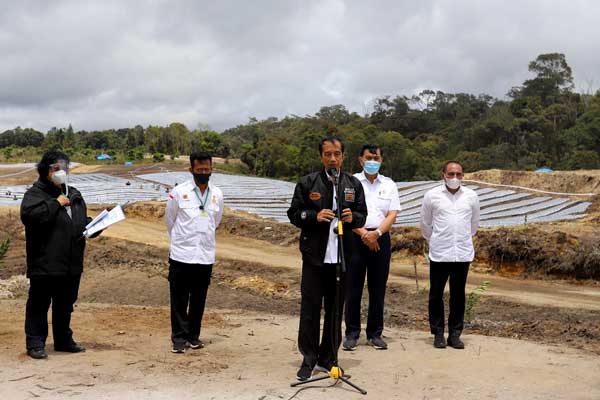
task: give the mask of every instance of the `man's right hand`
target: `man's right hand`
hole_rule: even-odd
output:
[[[368,242],[370,243],[365,243],[365,244],[369,249],[370,250],[374,252],[378,252],[380,249],[379,243],[377,242]]]
[[[63,195],[60,195],[57,199],[57,200],[62,207],[67,206],[71,203],[70,202],[69,198]]]
[[[317,215],[317,221],[320,222],[330,222],[335,218],[335,214],[332,210],[328,209],[322,209]]]

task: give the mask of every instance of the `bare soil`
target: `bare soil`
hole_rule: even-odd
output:
[[[522,186],[545,191],[573,193],[600,193],[600,170],[557,171],[545,173],[526,171],[518,171],[491,169],[465,174],[465,179],[470,179],[499,184]]]
[[[360,398],[346,385],[324,390],[329,381],[311,385],[320,387],[299,392],[289,387],[300,361],[296,343],[300,293],[300,260],[296,228],[227,209],[217,240],[218,254],[208,298],[202,336],[208,347],[177,356],[169,352],[168,241],[163,224],[164,204],[137,204],[125,210],[129,219],[114,226],[88,244],[80,295],[73,318],[75,337],[89,349],[85,354],[69,355],[53,352],[49,338],[49,360],[39,362],[29,359],[24,352],[23,318],[27,287],[16,287],[10,299],[0,300],[0,399],[48,398],[202,398],[287,399],[292,398]],[[463,336],[468,347],[463,351],[432,349],[427,320],[428,273],[418,232],[407,228],[394,233],[395,248],[386,300],[386,337],[390,345],[389,351],[377,351],[365,345],[363,336],[357,352],[340,352],[340,364],[353,376],[352,381],[367,388],[370,398],[427,399],[600,399],[600,289],[597,280],[555,279],[540,273],[537,264],[532,266],[531,255],[568,253],[568,249],[583,241],[573,222],[572,230],[562,228],[568,225],[540,226],[530,230],[485,230],[478,240],[481,257],[473,266],[466,292],[470,292],[486,279],[493,283],[480,298]],[[0,269],[0,279],[8,280],[25,273],[24,233],[15,207],[0,209],[0,240],[10,235],[12,244]],[[491,249],[501,246],[503,255],[522,246],[521,239],[528,238],[529,256],[510,261],[505,255],[500,267]],[[596,226],[585,222],[582,231],[592,239]]]

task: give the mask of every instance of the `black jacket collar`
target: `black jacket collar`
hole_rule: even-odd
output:
[[[59,188],[51,182],[46,180],[42,180],[41,178],[33,184],[33,185],[48,194],[52,196],[57,197],[62,193],[60,188]]]

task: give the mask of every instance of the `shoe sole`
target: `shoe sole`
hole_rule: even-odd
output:
[[[303,378],[299,376],[296,376],[296,380],[300,382],[302,382],[306,381],[312,377],[313,376],[309,377]]]
[[[448,347],[451,347],[455,349],[464,349],[464,343],[462,343],[458,345],[453,345],[449,342],[447,341],[446,343]]]
[[[175,354],[181,354],[185,353],[185,349],[172,349],[171,352]]]
[[[43,356],[35,356],[28,354],[28,355],[30,358],[38,360],[47,359],[48,357],[47,355]]]
[[[385,347],[383,346],[374,345],[371,341],[366,342],[371,346],[378,350],[387,350],[388,347],[386,345]]]

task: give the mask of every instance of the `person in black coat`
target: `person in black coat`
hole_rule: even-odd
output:
[[[69,160],[67,155],[59,151],[47,151],[37,165],[39,178],[25,194],[21,204],[21,219],[25,227],[27,266],[27,276],[30,280],[29,294],[26,306],[25,327],[27,355],[36,359],[47,358],[45,344],[48,334],[48,323],[47,314],[52,302],[52,327],[55,351],[76,353],[85,351],[85,348],[74,341],[70,323],[73,306],[77,298],[80,280],[83,269],[83,261],[85,245],[83,234],[85,227],[91,220],[87,215],[86,205],[79,191],[67,184]]]
[[[344,145],[339,137],[327,137],[320,142],[319,149],[323,170],[302,177],[296,186],[291,204],[287,214],[292,224],[301,228],[300,249],[302,256],[301,306],[298,339],[299,349],[304,358],[296,378],[301,381],[306,380],[312,375],[313,369],[325,372],[333,367],[337,358],[337,353],[341,340],[341,317],[344,303],[342,295],[338,302],[338,310],[333,310],[336,290],[336,267],[339,262],[338,251],[338,235],[334,230],[338,222],[336,217],[337,203],[334,199],[335,195],[339,195],[341,203],[341,217],[343,224],[343,239],[345,263],[349,266],[353,250],[353,237],[352,229],[362,227],[366,221],[367,209],[362,185],[354,176],[340,170],[344,157]],[[322,339],[319,344],[320,321],[321,311],[323,302],[325,311]],[[340,278],[340,293],[344,294],[345,274]],[[338,186],[334,189],[334,179]],[[337,334],[332,334],[335,327]]]

